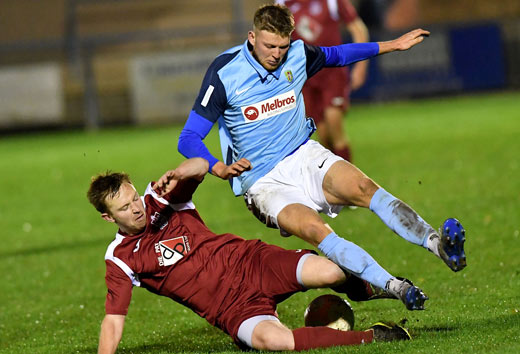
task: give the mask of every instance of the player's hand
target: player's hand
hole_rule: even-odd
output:
[[[408,49],[423,41],[425,37],[429,37],[430,33],[429,31],[421,29],[415,29],[405,34],[398,38],[391,41],[383,42],[378,42],[380,49],[379,54],[382,54],[393,51],[403,51]]]
[[[234,163],[229,166],[220,161],[215,164],[212,169],[212,173],[217,176],[221,178],[226,180],[231,178],[240,176],[243,172],[253,169],[250,161],[242,157],[241,159]]]
[[[176,174],[176,170],[170,170],[163,174],[158,180],[153,187],[154,191],[161,197],[162,197],[173,190],[177,184],[179,180],[179,176]]]
[[[429,36],[431,32],[421,29],[416,29],[410,32],[409,32],[395,40],[397,46],[396,50],[406,50],[419,43],[423,41],[425,37]]]
[[[208,161],[202,158],[192,158],[184,161],[175,169],[165,172],[156,183],[153,188],[158,195],[162,197],[173,190],[179,181],[192,178],[201,182],[208,170],[209,165]]]

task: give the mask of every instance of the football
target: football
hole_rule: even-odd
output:
[[[354,329],[354,313],[352,308],[348,301],[338,296],[330,294],[322,295],[313,300],[306,309],[304,314],[305,326],[315,327],[318,326],[326,326],[334,329],[347,331]]]

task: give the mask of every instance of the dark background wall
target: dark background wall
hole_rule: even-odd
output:
[[[141,113],[142,102],[165,93],[172,84],[172,95],[180,96],[180,89],[185,88],[184,96],[176,101],[190,100],[207,65],[214,53],[243,42],[255,9],[266,1],[214,0],[2,0],[0,4],[0,123],[0,130],[53,125],[97,127],[115,124],[182,121],[187,113],[184,105],[163,107],[164,116]],[[353,97],[360,100],[379,100],[447,93],[469,92],[486,89],[517,89],[520,85],[520,73],[516,63],[520,62],[520,0],[489,1],[485,0],[352,0],[370,28],[373,40],[389,39],[415,26],[421,26],[432,30],[432,36],[424,46],[390,61],[383,57],[372,61],[369,83]],[[13,95],[12,86],[26,95],[33,79],[37,85],[39,72],[50,73],[51,81],[59,81],[56,87],[59,119],[40,119],[30,110],[12,113],[8,105]],[[152,68],[172,76],[161,81],[147,74]],[[151,87],[149,97],[144,97],[136,84],[143,81]],[[36,65],[36,74],[25,79],[23,72],[31,70]],[[168,61],[181,63],[173,67],[165,66]],[[32,105],[29,94],[23,104]],[[192,57],[199,58],[195,69]],[[14,119],[13,114],[29,116]]]

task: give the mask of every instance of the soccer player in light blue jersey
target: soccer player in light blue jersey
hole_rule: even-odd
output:
[[[230,181],[235,195],[243,195],[249,210],[269,227],[279,228],[283,235],[295,235],[313,245],[347,272],[385,290],[389,295],[402,300],[409,310],[423,309],[427,296],[408,280],[395,278],[378,264],[366,251],[336,234],[319,216],[320,212],[333,217],[346,205],[370,208],[389,228],[408,241],[428,249],[439,257],[455,272],[466,266],[463,244],[465,237],[463,228],[456,219],[447,219],[439,234],[410,207],[383,189],[356,167],[309,138],[315,129],[312,119],[306,116],[302,88],[306,80],[324,67],[343,66],[389,52],[407,50],[423,41],[430,32],[418,28],[388,42],[346,44],[329,47],[310,46],[300,40],[291,41],[290,36],[294,28],[294,17],[286,7],[277,5],[264,5],[255,12],[253,27],[243,45],[232,48],[216,58],[207,71],[199,94],[179,139],[178,149],[186,157],[202,157],[209,161],[210,173]],[[223,161],[219,160],[210,154],[203,141],[213,126],[218,121]]]

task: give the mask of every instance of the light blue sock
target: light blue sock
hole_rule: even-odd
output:
[[[364,250],[355,244],[340,237],[334,233],[331,233],[318,245],[318,249],[332,261],[342,268],[380,288],[385,289],[386,283],[394,277],[384,269]]]
[[[436,233],[434,229],[419,216],[412,208],[383,189],[381,188],[376,191],[371,200],[370,204],[370,208],[390,229],[403,238],[410,242],[427,248],[427,240],[429,235]]]

